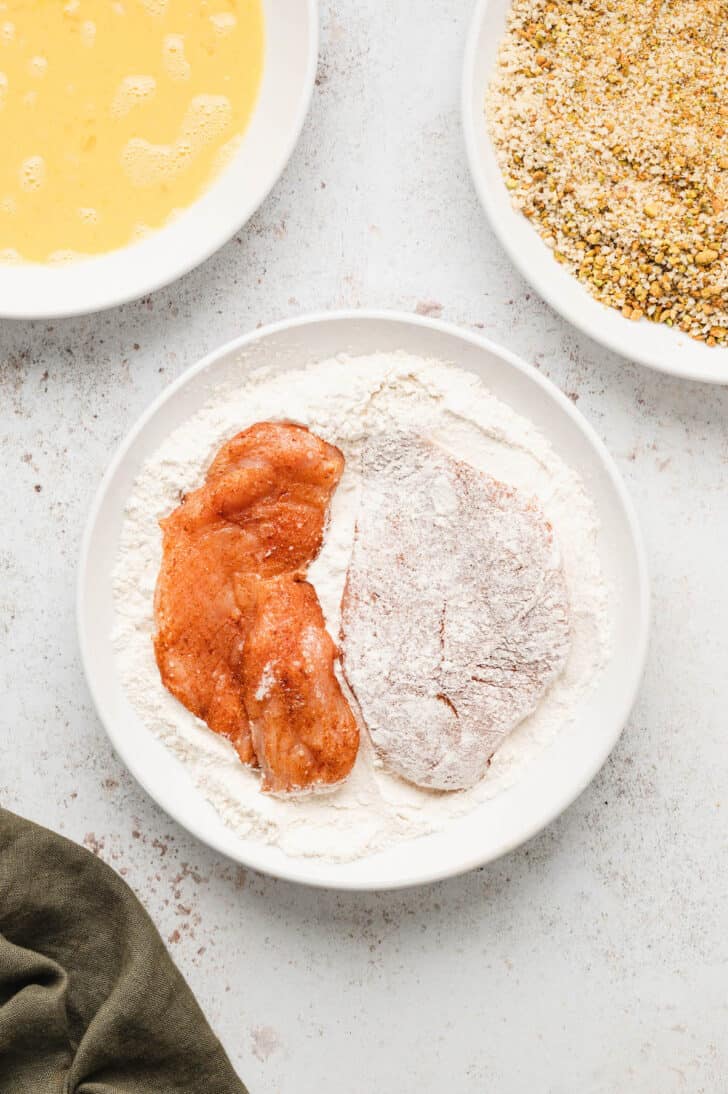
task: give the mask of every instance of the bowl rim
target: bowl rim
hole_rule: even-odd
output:
[[[378,891],[404,889],[461,875],[496,860],[533,838],[570,806],[596,776],[619,739],[641,687],[648,650],[651,625],[650,586],[647,557],[636,511],[615,461],[589,421],[560,390],[557,385],[512,352],[471,331],[444,320],[394,310],[378,309],[346,309],[316,312],[275,322],[248,332],[215,349],[185,371],[157,395],[132,426],[114,453],[94,496],[82,537],[76,587],[76,630],[82,666],[95,711],[116,754],[151,799],[191,835],[226,858],[270,876],[316,888],[353,891]],[[411,876],[389,878],[375,883],[361,878],[343,876],[339,879],[311,877],[306,868],[307,858],[286,857],[285,863],[272,868],[263,862],[266,848],[261,846],[262,857],[254,853],[248,858],[237,857],[214,836],[203,832],[181,810],[161,804],[142,765],[136,763],[134,757],[120,751],[105,718],[103,698],[91,668],[91,645],[86,629],[88,587],[86,579],[90,551],[99,516],[109,486],[134,443],[161,406],[181,388],[220,359],[276,334],[317,324],[352,320],[382,322],[428,328],[467,342],[505,362],[540,387],[574,423],[595,452],[615,494],[626,523],[638,577],[639,599],[637,609],[640,625],[633,652],[631,680],[614,719],[614,728],[606,742],[593,752],[590,764],[559,798],[527,827],[503,841],[496,851],[475,852],[452,868],[445,863]],[[333,873],[338,864],[334,862],[328,864]]]
[[[205,237],[201,236],[199,245],[181,251],[175,247],[173,222],[151,232],[152,241],[164,230],[170,233],[168,246],[169,260],[164,269],[150,276],[146,273],[142,255],[137,262],[138,278],[116,290],[112,272],[107,276],[108,290],[90,305],[84,305],[80,300],[39,306],[34,303],[31,277],[28,277],[29,288],[22,301],[8,307],[0,293],[0,319],[19,320],[52,320],[97,314],[139,299],[168,286],[205,262],[234,237],[246,224],[267,198],[282,175],[298,143],[311,105],[319,59],[319,0],[296,0],[305,6],[308,28],[306,47],[306,68],[303,83],[303,91],[292,114],[291,124],[278,155],[270,163],[269,169],[261,174],[260,182],[249,200],[216,231]],[[6,267],[10,271],[41,271],[42,275],[62,273],[63,267],[22,263]],[[130,250],[128,246],[80,260],[78,266],[100,264]],[[209,186],[189,205],[191,210],[208,192]],[[220,177],[227,173],[227,167]]]
[[[660,360],[658,347],[653,353],[633,341],[628,345],[629,332],[634,333],[634,325],[613,309],[596,300],[576,278],[568,274],[583,290],[587,303],[583,311],[574,305],[558,291],[558,277],[549,278],[536,272],[514,241],[481,169],[478,148],[479,139],[492,143],[484,117],[482,128],[476,127],[473,108],[476,64],[481,31],[493,0],[477,0],[467,32],[461,83],[461,125],[471,179],[490,226],[501,246],[523,278],[553,310],[588,337],[624,358],[664,374],[695,381],[723,385],[728,384],[728,347],[708,347],[683,334],[686,363],[701,349],[714,356],[712,364],[692,365]],[[592,305],[599,308],[608,318],[609,326],[595,328],[586,316]],[[613,318],[624,324],[624,334],[618,334],[612,327]],[[528,226],[537,241],[542,242],[533,228]],[[667,328],[649,324],[657,330],[667,332]],[[554,261],[554,271],[564,272]]]

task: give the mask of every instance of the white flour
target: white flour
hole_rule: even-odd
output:
[[[596,551],[598,525],[593,506],[579,477],[564,463],[531,424],[490,394],[472,373],[401,353],[332,360],[276,376],[264,371],[242,377],[240,387],[220,389],[188,422],[176,429],[142,469],[128,503],[114,580],[117,620],[114,637],[120,671],[130,700],[145,723],[181,759],[197,785],[230,826],[246,837],[277,844],[286,854],[344,861],[435,830],[514,783],[530,760],[569,724],[610,653],[612,622],[609,598]],[[241,765],[231,746],[186,710],[163,688],[153,655],[153,595],[161,557],[161,536],[157,522],[178,504],[180,493],[198,487],[218,446],[241,429],[265,419],[290,419],[306,425],[345,452],[346,470],[333,499],[330,524],[321,553],[309,570],[332,636],[338,637],[340,602],[350,554],[357,508],[359,448],[366,435],[406,430],[433,439],[459,458],[540,500],[560,545],[571,608],[572,644],[566,667],[535,711],[516,728],[497,751],[484,780],[467,790],[445,793],[419,789],[386,772],[378,763],[364,732],[355,768],[346,783],[332,791],[286,799],[260,794],[258,775]]]

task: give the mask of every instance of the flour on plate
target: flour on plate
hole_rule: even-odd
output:
[[[609,591],[602,574],[597,549],[598,519],[581,479],[558,456],[534,426],[493,396],[472,373],[438,362],[400,353],[328,360],[298,371],[275,374],[268,369],[241,376],[240,385],[219,388],[199,412],[170,435],[140,472],[127,505],[114,581],[116,617],[114,643],[121,676],[130,700],[145,724],[178,756],[203,794],[239,835],[279,846],[286,854],[338,861],[353,860],[401,841],[432,832],[513,784],[534,756],[572,723],[580,704],[609,657],[612,626]],[[214,453],[228,438],[259,420],[286,419],[304,424],[345,453],[346,470],[334,496],[324,546],[307,575],[317,590],[331,636],[339,636],[341,598],[352,546],[359,491],[358,469],[361,446],[366,437],[405,430],[435,441],[450,453],[540,501],[560,546],[570,603],[571,647],[566,665],[533,714],[520,723],[496,752],[485,777],[470,789],[452,792],[427,791],[405,782],[382,768],[364,732],[354,771],[343,785],[326,793],[284,798],[260,794],[258,774],[242,766],[229,742],[214,734],[164,689],[157,669],[152,646],[154,589],[161,559],[160,519],[177,506],[181,493],[200,486]]]

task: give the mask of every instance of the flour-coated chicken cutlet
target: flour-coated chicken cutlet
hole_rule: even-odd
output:
[[[155,596],[156,623],[155,652],[163,683],[175,697],[216,732],[230,739],[244,763],[257,764],[244,699],[243,649],[257,599],[257,583],[284,573],[302,573],[320,550],[330,501],[344,469],[343,455],[305,428],[289,423],[264,422],[250,427],[223,445],[210,467],[204,485],[188,494],[175,511],[162,521],[163,555]]]
[[[358,726],[333,670],[339,653],[325,628],[323,614],[315,591],[309,583],[287,574],[258,583],[256,608],[245,643],[243,657],[244,701],[250,724],[253,744],[263,775],[263,789],[279,792],[338,783],[351,772],[359,746]]]
[[[343,667],[376,750],[390,768],[417,785],[440,790],[464,789],[483,777],[494,752],[513,729],[534,710],[565,665],[570,646],[568,591],[552,528],[537,501],[458,460],[433,443],[407,433],[368,439],[362,453],[362,488],[353,549],[342,606]]]

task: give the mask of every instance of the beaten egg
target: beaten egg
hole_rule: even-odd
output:
[[[159,227],[199,196],[236,147],[254,108],[263,68],[264,30],[261,0],[0,0],[0,257],[6,261],[45,262],[115,250]]]

